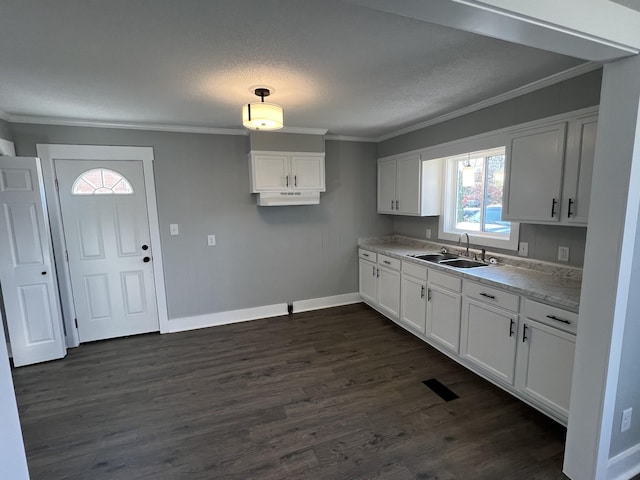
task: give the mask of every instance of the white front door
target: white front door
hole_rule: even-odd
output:
[[[64,357],[66,352],[58,295],[57,277],[52,259],[51,243],[47,215],[42,190],[42,172],[37,158],[0,157],[0,281],[13,357],[14,365],[20,366]]]
[[[76,311],[79,337],[81,342],[145,333],[159,330],[146,197],[142,161],[59,160],[54,161],[68,257],[71,282]]]

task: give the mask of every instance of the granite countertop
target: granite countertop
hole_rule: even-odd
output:
[[[363,239],[358,243],[359,247],[433,269],[447,272],[480,283],[501,288],[567,310],[578,312],[581,286],[581,269],[566,267],[550,263],[525,260],[487,253],[487,259],[493,256],[498,259],[499,264],[476,268],[462,269],[417,259],[408,255],[431,253],[439,253],[441,245],[411,239],[404,237],[395,236],[384,239]],[[460,249],[446,245],[449,250],[458,252]]]

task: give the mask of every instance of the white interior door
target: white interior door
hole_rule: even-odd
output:
[[[159,330],[148,216],[142,161],[107,161],[55,160],[55,165],[69,264],[71,283],[76,310],[79,339],[83,342],[150,332]]]
[[[2,211],[0,222],[0,279],[14,364],[20,366],[64,357],[66,352],[58,295],[57,277],[52,259],[51,242],[42,188],[42,176],[39,160],[35,158],[0,157],[0,203]]]

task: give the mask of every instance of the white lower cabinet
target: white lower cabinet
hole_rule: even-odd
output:
[[[400,320],[403,325],[412,330],[424,335],[426,326],[427,269],[407,262],[402,262],[401,287],[401,313]]]
[[[364,301],[395,320],[399,319],[400,311],[400,261],[382,254],[377,254],[360,248],[359,253],[359,292]]]
[[[536,403],[552,411],[562,419],[566,419],[568,415],[575,350],[575,331],[577,314],[529,300],[525,300],[523,310],[523,320],[519,333],[516,384],[517,389]]]
[[[493,377],[512,386],[514,381],[517,340],[517,315],[511,312],[485,304],[465,297],[463,301],[461,356]]]
[[[446,348],[456,353],[459,353],[460,329],[461,294],[450,290],[430,281],[428,289],[427,325],[426,336]]]

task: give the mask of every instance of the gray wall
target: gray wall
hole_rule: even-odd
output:
[[[320,206],[257,207],[253,196],[249,194],[248,137],[138,131],[129,130],[14,124],[13,133],[18,155],[35,155],[36,143],[66,143],[112,145],[153,146],[155,155],[154,164],[169,316],[176,318],[354,292],[358,291],[356,242],[359,236],[390,234],[393,228],[393,219],[376,214],[376,169],[374,144],[332,141],[326,142],[326,193],[321,194]],[[206,234],[217,234],[217,247],[207,247]],[[169,236],[170,223],[180,224],[180,236]]]
[[[569,265],[581,267],[584,261],[585,242],[587,229],[579,227],[565,227],[546,225],[520,224],[520,241],[529,243],[529,258],[557,263],[558,246],[567,246],[570,250]],[[437,238],[439,217],[408,217],[396,216],[394,224],[394,234],[424,239],[426,229],[431,229],[432,240],[443,243],[454,244],[458,243]],[[495,248],[488,248],[491,252],[515,255],[514,251]]]
[[[10,124],[4,120],[0,119],[0,139],[9,140],[9,141],[13,141],[13,137]]]
[[[378,157],[414,150],[447,142],[578,109],[598,105],[599,101],[602,71],[598,70],[557,84],[445,122],[381,142],[378,146]],[[576,266],[583,266],[586,235],[586,228],[520,224],[520,241],[529,243],[529,258],[547,261],[556,262],[558,246],[568,246],[570,250],[569,264]],[[438,228],[438,217],[395,217],[394,233],[423,239],[427,228],[432,229],[432,239],[445,243],[451,243],[437,238]],[[505,253],[514,255],[514,251],[491,249],[492,251]]]
[[[324,137],[320,135],[301,134],[277,132],[251,132],[249,136],[251,150],[276,151],[313,152],[325,152],[325,144]]]

